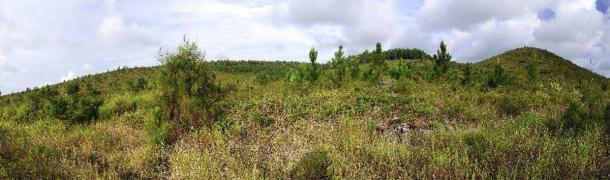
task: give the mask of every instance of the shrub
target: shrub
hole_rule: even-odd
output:
[[[260,74],[257,74],[255,78],[257,83],[260,85],[264,85],[268,83],[270,81],[270,77],[267,75],[262,73],[258,73]]]
[[[152,113],[150,115],[145,124],[145,129],[144,129],[149,143],[157,147],[161,147],[167,144],[168,142],[168,138],[170,131],[170,125],[162,120],[163,112],[160,108],[156,107],[158,108],[153,109]]]
[[[608,105],[607,103],[606,108],[604,112],[604,127],[606,130],[606,135],[610,135],[610,102],[608,102]]]
[[[469,158],[474,161],[480,163],[478,164],[482,164],[486,163],[492,154],[491,149],[492,151],[492,145],[490,141],[481,133],[477,132],[473,132],[465,134],[464,139],[464,143],[468,146],[468,150]]]
[[[167,121],[171,126],[173,139],[181,136],[192,129],[204,125],[212,126],[217,111],[215,104],[223,98],[220,87],[217,83],[214,74],[207,63],[203,61],[204,57],[195,43],[184,40],[184,43],[178,48],[178,52],[161,55],[159,59],[162,63],[159,73],[159,81],[161,96],[161,107],[163,111],[163,119]]]
[[[80,90],[79,84],[76,82],[69,82],[71,83],[67,83],[64,90],[67,95],[73,95],[79,92]]]
[[[404,78],[406,79],[410,79],[412,76],[412,68],[413,70],[412,64],[408,63],[400,62],[396,68],[391,69],[388,73],[392,79],[399,80]]]
[[[462,85],[467,86],[472,86],[475,82],[475,78],[473,73],[472,66],[470,63],[466,63],[462,71],[462,79],[461,81]]]
[[[576,100],[571,100],[568,102],[568,106],[567,108],[564,112],[562,116],[563,124],[563,129],[568,131],[569,132],[577,134],[585,130],[590,122],[587,122],[585,111],[584,107],[582,103]]]
[[[252,115],[252,120],[256,123],[262,128],[267,128],[271,126],[274,122],[274,119],[268,117],[258,112],[254,112]]]
[[[345,77],[347,72],[346,69],[347,64],[346,60],[344,56],[343,47],[341,44],[337,52],[335,52],[335,57],[330,61],[331,71],[330,79],[332,82],[334,87],[336,87],[340,86]]]
[[[119,116],[127,112],[134,111],[137,109],[138,102],[141,101],[138,96],[130,95],[131,94],[127,94],[125,95],[121,95],[111,98],[113,99],[108,100],[99,108],[100,116],[103,118],[110,118],[114,116]]]
[[[396,49],[390,49],[386,51],[384,51],[384,56],[389,60],[412,59],[428,59],[432,58],[426,53],[422,50],[416,48],[412,49],[394,48]]]
[[[291,172],[291,179],[330,179],[331,175],[328,170],[328,168],[330,165],[330,161],[327,152],[321,150],[317,150],[312,152],[307,153],[303,156],[301,158],[294,168]]]
[[[531,108],[531,106],[529,102],[529,98],[526,96],[515,93],[508,93],[508,92],[500,98],[498,103],[500,108],[504,114],[513,116],[517,116],[527,111]]]
[[[128,81],[128,87],[130,91],[135,92],[139,92],[145,89],[146,89],[147,83],[145,79],[143,78],[137,78],[139,79],[135,80]]]
[[[494,67],[493,73],[489,75],[487,79],[487,86],[493,88],[495,88],[499,86],[504,85],[510,82],[510,76],[506,73],[504,69],[500,64],[501,63],[497,63]]]
[[[536,54],[535,53],[533,57],[528,59],[527,62],[527,67],[528,79],[530,82],[534,82],[538,80],[539,74],[538,59]]]

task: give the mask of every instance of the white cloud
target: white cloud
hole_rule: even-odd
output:
[[[595,6],[595,0],[499,0],[495,1],[483,0],[292,0],[281,1],[273,0],[181,0],[167,1],[157,0],[123,1],[65,0],[60,3],[53,1],[22,0],[18,1],[0,1],[0,90],[7,92],[21,90],[48,82],[55,83],[72,75],[101,72],[121,66],[150,66],[158,63],[154,58],[160,47],[172,51],[185,35],[199,43],[201,49],[205,50],[208,59],[307,60],[307,52],[312,45],[320,51],[319,60],[323,62],[329,59],[340,43],[344,44],[348,53],[354,53],[373,48],[376,41],[381,41],[385,49],[395,47],[417,47],[431,53],[435,51],[440,40],[445,40],[456,61],[477,61],[507,50],[527,45],[548,49],[580,65],[586,66],[591,58],[595,62],[592,66],[596,71],[610,76],[610,15],[600,13]],[[544,21],[538,19],[538,12],[543,9],[549,9],[555,12],[555,17]]]
[[[61,77],[61,78],[62,81],[66,81],[71,80],[76,78],[76,76],[74,72],[75,71],[70,70],[67,74]]]

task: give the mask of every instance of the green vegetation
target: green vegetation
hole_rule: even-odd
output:
[[[518,48],[475,64],[462,64],[450,61],[450,55],[443,43],[435,58],[399,59],[391,62],[379,43],[375,51],[346,57],[341,45],[330,64],[317,64],[317,50],[310,50],[310,63],[242,61],[205,61],[195,43],[186,41],[176,51],[160,55],[161,65],[156,67],[121,69],[0,97],[0,179],[247,179],[533,179],[601,179],[609,177],[610,161],[610,92],[606,86],[610,80],[579,67],[550,52],[534,48]]]

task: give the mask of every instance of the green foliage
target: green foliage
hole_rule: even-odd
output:
[[[262,128],[267,128],[271,126],[274,122],[275,121],[271,118],[265,115],[260,113],[261,112],[255,112],[251,115],[252,120]]]
[[[394,48],[383,52],[384,56],[389,60],[413,59],[428,59],[432,58],[426,53],[422,50],[416,48],[410,49],[411,48],[406,49],[402,48]]]
[[[142,103],[141,97],[130,94],[126,94],[122,95],[119,95],[105,101],[103,105],[99,108],[100,117],[105,118],[109,118],[123,115],[123,114],[137,110],[139,102],[140,103]]]
[[[136,80],[128,81],[128,86],[130,91],[133,92],[139,92],[146,89],[147,83],[147,81],[143,78],[139,78]]]
[[[348,72],[348,64],[347,60],[344,56],[343,47],[344,46],[340,45],[338,51],[334,53],[334,58],[332,59],[330,63],[331,69],[330,79],[332,82],[334,87],[339,87],[346,76]]]
[[[461,84],[465,86],[471,86],[475,84],[475,76],[474,74],[472,65],[470,63],[466,63],[468,64],[465,64],[462,70],[462,77]]]
[[[444,74],[448,70],[450,59],[451,61],[452,56],[447,52],[447,48],[445,43],[443,42],[445,41],[441,41],[439,50],[437,50],[437,54],[434,55],[433,58],[435,62],[435,70],[440,74]]]
[[[410,63],[405,63],[401,61],[396,67],[391,69],[388,73],[392,79],[398,80],[403,79],[410,79],[412,78],[413,70],[413,65]]]
[[[330,161],[327,152],[320,150],[315,150],[317,151],[309,152],[302,156],[298,163],[291,172],[291,178],[296,179],[329,179],[332,175],[328,169],[330,165]]]
[[[578,85],[580,86],[580,90],[582,94],[582,101],[584,104],[584,108],[586,108],[586,112],[587,114],[586,118],[596,123],[601,122],[604,117],[604,104],[605,104],[603,95],[600,88],[597,84],[589,82],[582,82]]]
[[[531,99],[526,95],[513,92],[506,92],[499,100],[499,106],[501,110],[504,114],[512,116],[516,116],[520,115],[525,112],[529,111],[531,107],[530,103]]]
[[[260,85],[264,85],[266,84],[270,81],[270,77],[266,74],[261,73],[257,74],[255,78],[257,83]]]
[[[571,100],[569,101],[568,102],[568,106],[562,116],[564,130],[566,130],[570,133],[579,134],[583,132],[588,128],[590,123],[593,123],[587,119],[587,115],[585,111],[585,108],[582,103],[577,100]]]
[[[81,94],[74,95],[67,98],[70,103],[68,107],[68,120],[73,123],[82,123],[91,122],[99,118],[99,107],[103,104],[103,100],[100,96],[99,92],[94,88],[87,84],[85,91]]]
[[[603,127],[604,125],[606,135],[610,135],[610,102],[608,102],[605,108],[604,112],[604,116]]]
[[[528,58],[527,62],[527,66],[528,79],[530,82],[534,82],[538,80],[540,71],[539,68],[538,62],[538,58],[536,54],[534,54],[534,56],[530,58]]]
[[[489,75],[488,75],[486,84],[488,87],[495,88],[500,86],[505,85],[510,82],[510,75],[506,73],[504,69],[500,63],[497,63],[494,67],[494,68],[493,72]]]
[[[214,74],[207,63],[203,61],[204,58],[195,43],[185,40],[176,53],[169,53],[161,56],[160,60],[163,64],[159,73],[159,83],[161,95],[161,107],[163,111],[164,120],[171,124],[172,130],[172,137],[175,138],[182,136],[194,127],[199,127],[202,125],[212,126],[216,110],[215,103],[219,101],[222,97],[220,86],[216,82]]]
[[[477,132],[470,132],[472,133],[467,133],[464,137],[464,143],[468,146],[468,150],[470,159],[474,160],[481,164],[487,163],[487,162],[492,154],[491,149],[492,151],[493,147],[490,141],[486,138],[484,134]]]
[[[318,80],[320,75],[321,71],[317,62],[316,62],[318,54],[318,52],[315,48],[311,48],[309,52],[310,64],[310,66],[309,67],[304,69],[305,74],[307,74],[306,79],[311,82],[314,82]]]
[[[171,131],[169,124],[162,120],[163,116],[163,111],[159,107],[155,107],[145,122],[145,130],[147,137],[149,143],[157,147],[162,147],[168,144],[169,136]]]

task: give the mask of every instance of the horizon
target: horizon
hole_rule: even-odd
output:
[[[206,59],[219,60],[267,60],[306,61],[309,48],[314,47],[319,50],[321,62],[327,62],[340,44],[345,46],[346,54],[353,54],[374,48],[375,42],[382,42],[384,50],[394,48],[419,48],[430,54],[436,51],[439,42],[444,39],[456,62],[477,62],[509,50],[525,46],[546,49],[573,62],[577,65],[606,77],[610,77],[610,14],[608,10],[608,0],[564,0],[487,2],[483,0],[468,1],[469,6],[461,6],[465,0],[442,1],[438,0],[328,1],[318,0],[313,2],[301,0],[279,1],[272,0],[264,1],[196,1],[192,0],[176,1],[65,1],[58,3],[31,0],[19,1],[0,1],[0,90],[3,94],[8,94],[47,84],[54,84],[86,75],[101,73],[121,67],[144,67],[157,65],[156,56],[160,47],[171,52],[185,36],[196,42],[207,54]]]

